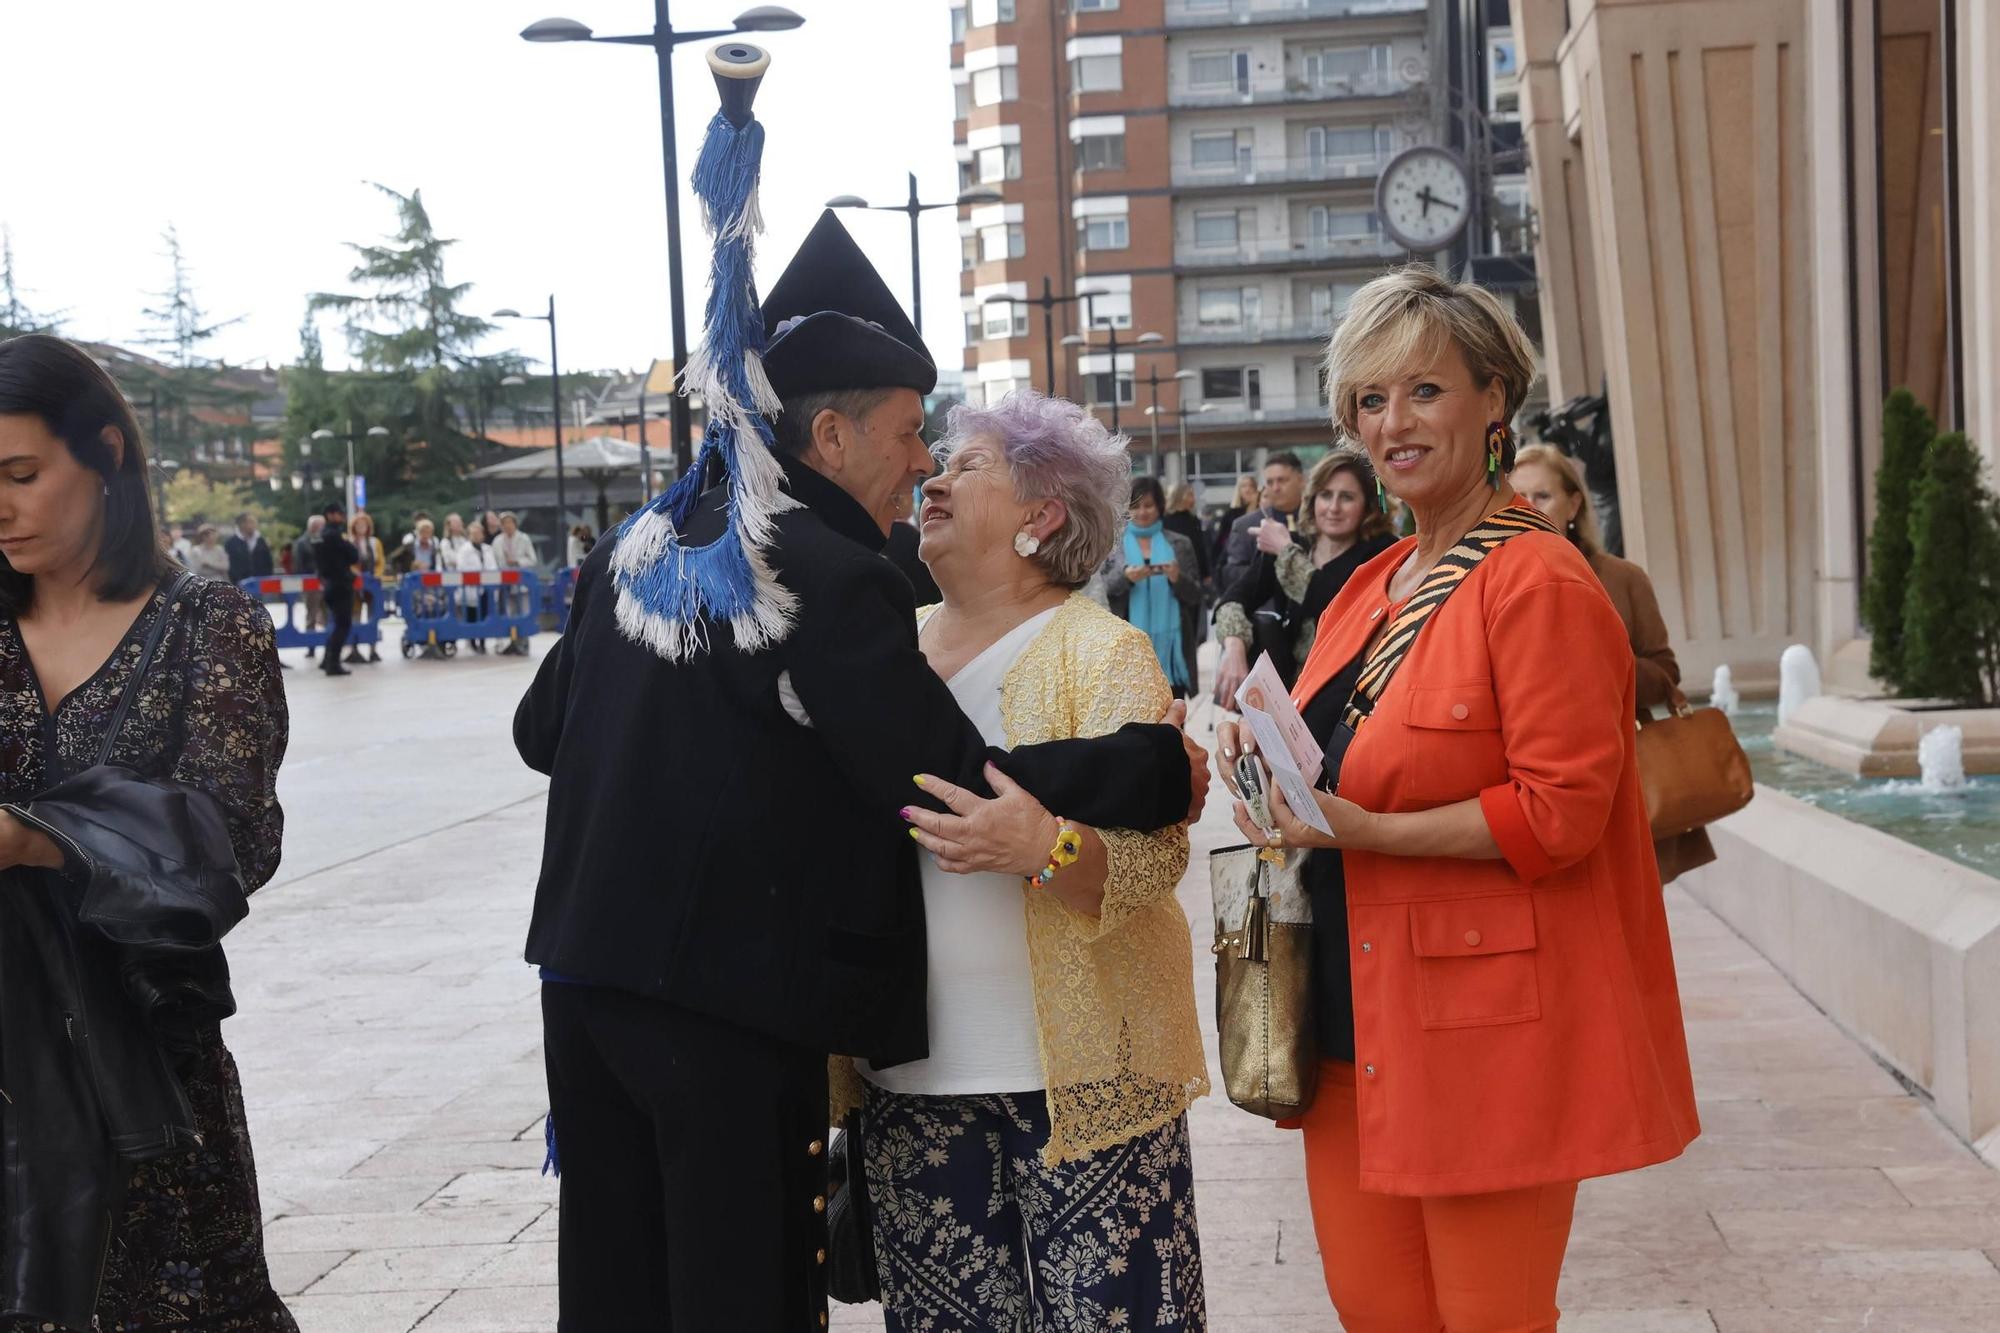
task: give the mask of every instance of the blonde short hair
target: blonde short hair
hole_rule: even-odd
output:
[[[1530,465],[1545,467],[1554,474],[1567,495],[1581,498],[1581,504],[1568,537],[1587,555],[1601,554],[1603,548],[1601,534],[1592,496],[1585,483],[1580,464],[1572,457],[1546,442],[1521,447],[1509,471]]]
[[[1368,282],[1350,301],[1325,353],[1324,368],[1334,426],[1357,439],[1358,393],[1363,384],[1384,383],[1417,367],[1434,363],[1449,346],[1460,352],[1478,386],[1499,379],[1504,395],[1503,420],[1512,422],[1537,374],[1533,351],[1523,331],[1492,294],[1472,283],[1454,283],[1428,265],[1412,263]]]

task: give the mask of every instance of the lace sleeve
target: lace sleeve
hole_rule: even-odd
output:
[[[1075,707],[1079,737],[1107,735],[1129,722],[1157,720],[1171,702],[1171,692],[1146,635],[1122,626],[1109,643],[1090,645],[1083,655]],[[1085,938],[1096,939],[1112,931],[1138,911],[1174,893],[1189,861],[1189,837],[1185,822],[1151,833],[1117,829],[1097,829],[1106,847],[1107,873],[1099,915],[1095,918],[1065,910],[1073,930]]]
[[[288,743],[288,711],[274,643],[274,627],[263,607],[232,587],[217,582],[204,588],[194,613],[190,647],[188,690],[182,722],[184,740],[172,777],[208,793],[221,807],[247,892],[262,886],[275,873],[280,859],[284,815],[275,793],[276,777]]]
[[[1215,631],[1218,639],[1236,638],[1241,640],[1247,648],[1255,643],[1254,629],[1244,608],[1240,603],[1230,601],[1218,605],[1214,618]]]
[[[1294,603],[1302,602],[1315,572],[1311,557],[1305,548],[1293,543],[1275,557],[1275,572],[1278,585],[1288,599]]]

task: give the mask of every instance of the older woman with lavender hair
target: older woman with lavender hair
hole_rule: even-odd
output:
[[[905,811],[924,857],[930,1052],[925,1060],[880,1069],[860,1062],[864,1164],[888,1329],[1205,1329],[1206,1322],[1185,1107],[1208,1090],[1193,993],[1189,924],[1173,895],[1190,855],[1185,824],[1152,834],[1087,827],[1046,809],[1001,776],[990,804],[952,788],[939,793],[956,815]],[[1009,747],[1102,734],[1161,715],[1171,696],[1148,637],[1078,592],[1113,546],[1130,481],[1125,445],[1075,404],[1022,391],[991,407],[955,409],[939,452],[945,467],[924,485],[920,551],[944,600],[919,612],[920,648],[990,744]],[[978,804],[1005,810],[1014,847],[958,841]],[[1044,867],[1024,881],[1018,866]]]

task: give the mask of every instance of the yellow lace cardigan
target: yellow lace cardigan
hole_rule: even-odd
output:
[[[1190,931],[1174,893],[1190,859],[1186,824],[1153,833],[1101,829],[1109,868],[1098,917],[1077,913],[1052,895],[1021,889],[1052,1133],[1042,1158],[1051,1165],[1109,1147],[1170,1122],[1209,1087],[1194,998]],[[1147,636],[1079,593],[1062,605],[1003,678],[1002,705],[1008,748],[1109,734],[1130,721],[1157,721],[1172,698]],[[862,1088],[850,1059],[836,1056],[831,1065],[833,1119],[859,1103]]]

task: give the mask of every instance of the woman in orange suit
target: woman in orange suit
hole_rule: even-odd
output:
[[[1303,1117],[1310,1199],[1330,1295],[1348,1333],[1528,1333],[1557,1328],[1555,1297],[1579,1179],[1638,1168],[1677,1156],[1699,1131],[1666,918],[1635,766],[1635,670],[1624,627],[1583,555],[1553,530],[1516,534],[1484,556],[1432,615],[1340,759],[1336,794],[1315,793],[1333,836],[1320,834],[1274,800],[1275,845],[1310,849],[1301,871],[1314,904],[1316,1009],[1323,1066],[1316,1098]],[[1505,481],[1514,446],[1506,428],[1534,377],[1532,354],[1520,329],[1489,294],[1416,265],[1372,281],[1354,298],[1326,356],[1335,425],[1363,444],[1385,487],[1414,513],[1418,531],[1360,568],[1326,611],[1293,697],[1323,746],[1334,739],[1369,647],[1444,555],[1496,511],[1521,503]],[[1251,738],[1225,722],[1217,739],[1224,781]],[[1253,840],[1265,837],[1238,801],[1237,822]]]

